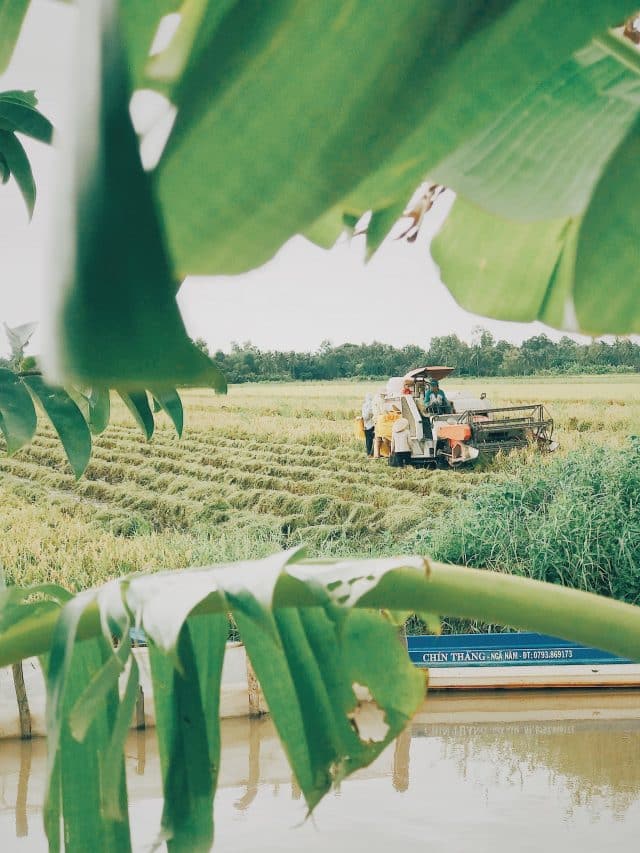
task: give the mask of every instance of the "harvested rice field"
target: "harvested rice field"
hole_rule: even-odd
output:
[[[131,571],[202,564],[260,556],[304,541],[315,554],[384,554],[419,550],[428,539],[423,533],[446,523],[447,518],[487,483],[517,477],[522,465],[545,466],[553,462],[520,452],[471,469],[452,471],[389,468],[384,460],[367,460],[352,425],[365,392],[379,389],[381,383],[341,382],[243,385],[233,387],[223,398],[204,390],[184,393],[186,429],[181,440],[161,415],[153,439],[147,443],[124,407],[114,400],[113,424],[95,441],[93,458],[83,479],[75,481],[51,427],[42,418],[34,444],[11,458],[0,453],[0,562],[10,583],[30,583],[50,580],[76,590]],[[555,419],[560,456],[603,448],[613,454],[625,454],[640,417],[640,376],[601,376],[511,380],[447,380],[445,388],[471,387],[497,404],[543,401]]]

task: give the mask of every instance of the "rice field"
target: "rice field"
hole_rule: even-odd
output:
[[[76,482],[66,463],[53,430],[42,420],[32,446],[11,458],[0,455],[0,562],[10,583],[27,583],[50,580],[76,590],[131,571],[167,568],[263,556],[275,550],[305,541],[315,554],[383,554],[417,550],[421,531],[446,523],[448,515],[484,483],[503,480],[522,459],[500,458],[490,465],[461,471],[437,471],[389,468],[383,460],[366,460],[361,443],[354,438],[353,421],[366,391],[377,390],[381,383],[343,382],[235,385],[224,398],[204,390],[185,393],[186,430],[181,440],[160,416],[154,439],[147,443],[123,406],[114,401],[113,423],[95,442],[93,457],[85,476]],[[547,405],[555,420],[562,453],[599,446],[622,451],[637,428],[640,412],[640,376],[588,377],[538,379],[447,380],[446,388],[470,386],[497,404],[540,401]]]

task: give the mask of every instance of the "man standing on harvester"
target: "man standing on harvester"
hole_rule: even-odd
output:
[[[450,405],[443,390],[439,388],[439,383],[437,379],[431,378],[428,386],[425,391],[424,400],[424,405],[427,412],[439,414],[444,414],[450,412]]]

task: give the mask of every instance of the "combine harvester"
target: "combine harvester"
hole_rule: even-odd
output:
[[[434,379],[439,381],[453,372],[454,368],[439,366],[430,366],[412,370],[403,377],[393,377],[388,380],[385,397],[385,408],[395,411],[408,421],[410,434],[411,464],[415,466],[457,466],[473,461],[482,453],[493,454],[501,450],[537,446],[540,450],[549,452],[556,449],[558,443],[553,440],[553,421],[541,403],[496,408],[482,393],[478,398],[465,391],[447,391],[448,406],[433,404],[425,408],[423,401],[429,380]]]

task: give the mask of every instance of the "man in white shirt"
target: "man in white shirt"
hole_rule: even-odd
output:
[[[373,402],[373,395],[367,392],[361,411],[363,422],[366,452],[368,457],[372,457],[373,453],[375,417]]]
[[[392,426],[391,454],[389,458],[389,464],[393,467],[404,467],[410,463],[411,456],[410,439],[409,423],[404,417],[400,417]]]

